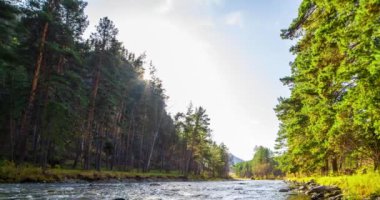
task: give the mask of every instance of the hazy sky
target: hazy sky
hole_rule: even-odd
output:
[[[233,154],[246,160],[252,159],[254,145],[261,145],[273,148],[278,128],[278,122],[273,110],[279,96],[287,96],[290,91],[280,83],[279,78],[290,73],[289,63],[293,58],[288,50],[292,42],[280,40],[280,29],[286,28],[296,16],[300,0],[90,0],[86,12],[90,21],[89,32],[93,31],[100,18],[106,16],[113,20],[119,30],[119,40],[123,42],[127,49],[138,54],[146,52],[148,60],[152,60],[157,69],[158,76],[162,79],[167,94],[170,98],[168,102],[168,110],[173,114],[179,111],[185,112],[188,105],[191,101],[195,106],[204,106],[211,119],[211,125],[214,140],[225,143]]]

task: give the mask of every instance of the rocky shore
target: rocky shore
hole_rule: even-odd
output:
[[[310,181],[305,183],[301,182],[292,181],[288,181],[286,182],[290,185],[289,188],[279,190],[281,191],[279,192],[295,192],[299,194],[303,194],[309,196],[311,200],[342,200],[343,196],[342,192],[340,188],[335,186],[323,186],[319,185],[313,180]]]

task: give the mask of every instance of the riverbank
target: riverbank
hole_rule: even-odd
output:
[[[288,178],[289,181],[293,181],[304,184],[312,182],[312,179],[316,184],[325,186],[336,187],[340,188],[345,199],[380,199],[380,174],[375,172],[371,172],[366,174],[347,175],[337,176],[325,176],[321,177],[317,176],[310,177],[294,178]]]
[[[20,166],[16,166],[13,164],[0,166],[0,183],[71,183],[94,182],[109,182],[132,181],[182,181],[205,180],[225,180],[227,179],[218,178],[197,176],[191,175],[187,177],[176,171],[168,172],[153,171],[148,172],[128,171],[106,171],[108,170],[101,171],[91,170],[69,169],[57,169],[59,168],[42,170],[42,168],[29,165]]]
[[[59,182],[66,183],[98,182],[108,182],[131,181],[155,181],[178,180],[188,180],[188,178],[178,174],[174,173],[146,172],[147,173],[137,172],[109,171],[82,170],[62,169],[49,169],[45,171],[39,168],[29,167],[27,168],[21,168],[15,169],[13,173],[0,173],[0,183],[55,183]]]
[[[290,185],[289,189],[283,189],[279,191],[282,192],[287,192],[291,191],[309,198],[303,198],[305,199],[318,200],[322,200],[326,199],[331,200],[342,200],[343,196],[342,192],[340,188],[336,186],[327,186],[319,185],[313,180],[306,182],[288,181],[286,182]]]

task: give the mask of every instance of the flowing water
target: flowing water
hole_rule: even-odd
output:
[[[168,200],[175,199],[188,200],[211,199],[257,199],[264,200],[299,199],[290,193],[280,193],[279,189],[288,187],[283,181],[267,181],[227,181],[187,182],[142,182],[120,183],[80,183],[70,184],[66,183],[54,184],[0,184],[0,199],[84,199],[114,199],[119,198],[141,200]]]

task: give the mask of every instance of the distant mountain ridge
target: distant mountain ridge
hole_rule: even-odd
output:
[[[229,153],[229,158],[230,166],[232,166],[238,163],[243,162],[244,162],[244,160],[236,156],[231,153]]]

